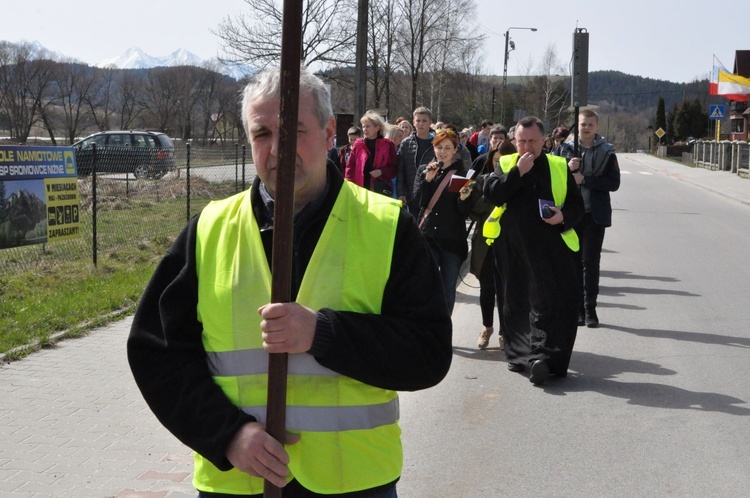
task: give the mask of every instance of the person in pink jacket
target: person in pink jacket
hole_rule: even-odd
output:
[[[397,157],[395,144],[389,139],[384,137],[385,123],[380,115],[369,110],[361,118],[362,130],[364,137],[355,141],[345,168],[345,178],[364,188],[389,196],[393,195],[393,185],[392,181],[397,172]]]

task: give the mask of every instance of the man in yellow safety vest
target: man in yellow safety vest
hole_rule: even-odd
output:
[[[447,374],[452,358],[451,324],[436,265],[413,217],[395,200],[365,190],[347,181],[325,155],[332,145],[335,128],[329,90],[319,78],[302,67],[297,132],[292,277],[293,303],[270,303],[272,240],[279,129],[280,70],[262,71],[244,90],[242,114],[258,176],[249,190],[210,204],[188,224],[157,268],[138,306],[128,343],[128,357],[134,377],[149,406],[167,429],[195,451],[194,484],[202,497],[262,496],[264,478],[283,489],[283,497],[332,496],[394,498],[402,464],[397,390],[421,390],[437,384]],[[285,445],[265,432],[268,353],[289,353]]]

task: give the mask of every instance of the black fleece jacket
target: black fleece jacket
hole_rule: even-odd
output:
[[[225,455],[226,448],[237,430],[244,424],[256,420],[232,404],[212,379],[201,339],[202,327],[196,316],[198,288],[195,254],[197,215],[181,233],[158,266],[142,297],[135,315],[127,347],[130,366],[137,384],[149,406],[163,425],[185,444],[208,459],[221,470],[228,470],[232,467]],[[381,314],[365,314],[324,309],[318,310],[318,322],[313,346],[309,352],[321,365],[367,384],[387,389],[410,391],[428,388],[440,382],[447,373],[451,362],[451,322],[443,296],[438,270],[412,216],[403,211],[398,222],[390,273],[383,297]],[[329,164],[327,192],[314,213],[307,213],[295,222],[293,287],[295,295],[302,277],[344,180],[335,167]],[[261,231],[269,262],[271,257],[272,226],[267,222],[259,192],[260,182],[257,178],[253,185],[251,200]],[[346,240],[333,242],[347,244]]]

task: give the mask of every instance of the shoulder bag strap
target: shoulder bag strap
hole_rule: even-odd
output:
[[[456,170],[450,170],[446,175],[434,193],[426,209],[425,210],[419,223],[420,230],[426,219],[429,215],[434,207],[437,201],[445,188],[450,181],[452,177]]]

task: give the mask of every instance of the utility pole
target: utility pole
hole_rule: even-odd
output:
[[[492,88],[492,92],[491,113],[491,119],[494,123],[495,121],[495,110],[496,98],[495,87],[493,84]]]
[[[510,30],[531,30],[532,32],[536,32],[538,28],[528,27],[511,27],[506,30],[505,35],[504,63],[501,96],[501,110],[500,123],[505,125],[505,100],[507,81],[507,68],[509,56],[509,51],[514,50],[515,48],[515,43],[510,40]]]
[[[356,45],[355,84],[355,96],[356,102],[354,112],[354,123],[358,123],[361,116],[365,113],[366,109],[367,79],[367,36],[369,5],[369,0],[358,0],[357,37]]]

